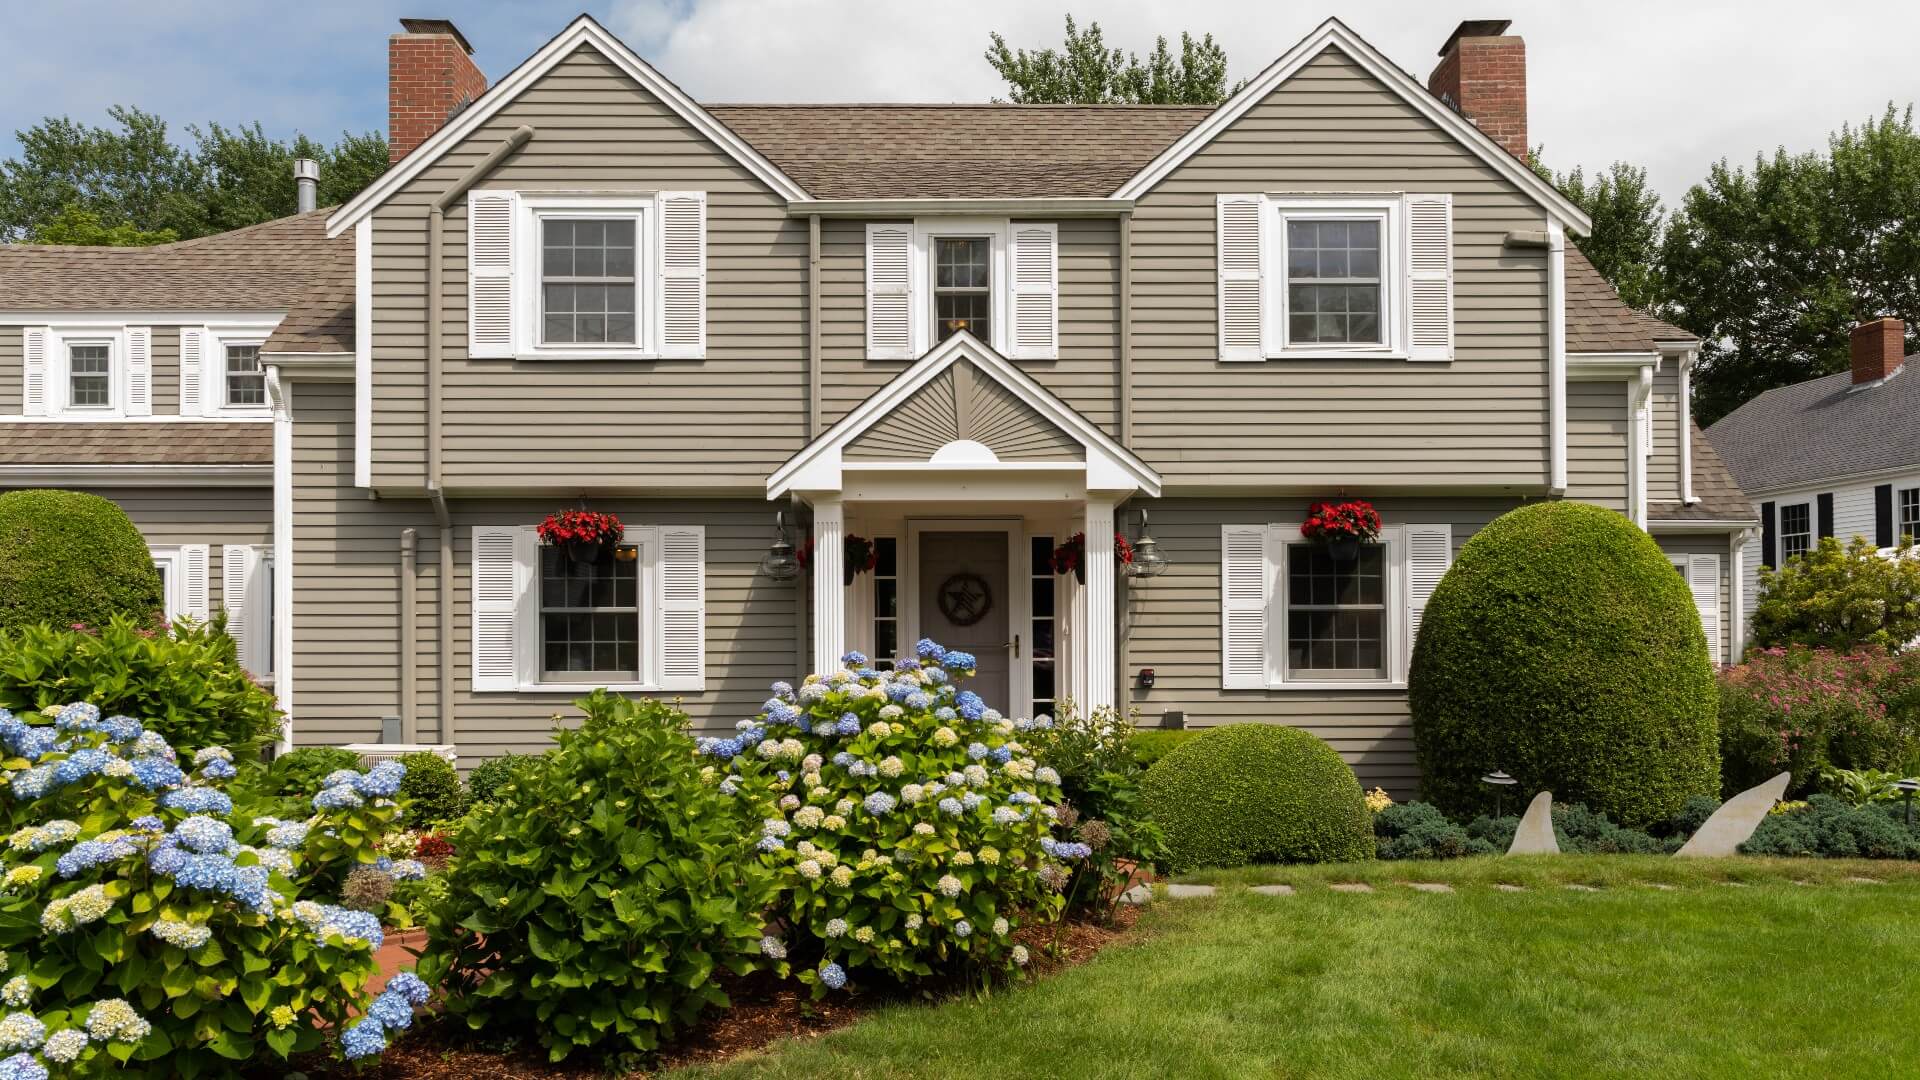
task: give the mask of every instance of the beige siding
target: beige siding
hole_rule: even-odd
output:
[[[1570,381],[1567,385],[1568,428],[1568,498],[1595,503],[1625,513],[1628,501],[1630,460],[1630,429],[1628,411],[1628,384],[1617,381]]]
[[[1681,498],[1680,484],[1679,441],[1682,436],[1680,421],[1678,362],[1669,357],[1653,377],[1650,411],[1653,428],[1653,444],[1647,467],[1649,501],[1676,501]]]
[[[23,327],[11,325],[0,325],[0,414],[21,414],[24,410],[23,366]]]
[[[1504,247],[1508,230],[1544,228],[1545,213],[1527,196],[1336,50],[1315,59],[1138,201],[1133,223],[1135,400],[1134,449],[1164,474],[1169,486],[1332,488],[1491,487],[1539,493],[1547,482],[1548,432],[1545,253]],[[1453,193],[1457,359],[1448,364],[1369,360],[1294,360],[1222,364],[1217,358],[1214,212],[1217,193],[1333,190]]]
[[[88,490],[120,505],[151,546],[209,544],[209,602],[213,611],[222,603],[222,548],[226,545],[266,545],[272,542],[272,497],[269,488],[97,488]]]
[[[1084,460],[1085,452],[1081,444],[991,377],[964,361],[946,370],[847,445],[845,456],[850,459],[885,460],[927,460],[949,442],[968,439],[985,445],[1002,461]]]
[[[377,738],[382,716],[399,716],[398,631],[399,533],[415,527],[419,540],[417,685],[422,738],[441,739],[437,718],[437,532],[427,503],[403,500],[370,500],[351,489],[352,395],[347,385],[295,383],[295,724],[298,742],[340,742]],[[763,500],[628,500],[595,501],[595,508],[616,512],[629,524],[698,524],[706,527],[707,690],[675,696],[703,730],[721,730],[754,712],[774,680],[796,677],[795,605],[804,588],[767,582],[756,573],[769,539],[770,513]],[[570,713],[571,694],[470,694],[470,532],[475,525],[533,525],[565,499],[539,501],[453,501],[454,527],[456,739],[464,766],[510,751],[537,752],[547,746],[551,716]]]
[[[1670,556],[1681,556],[1693,554],[1715,554],[1720,558],[1719,617],[1721,628],[1719,653],[1715,658],[1715,663],[1724,664],[1733,662],[1730,652],[1732,639],[1732,626],[1730,621],[1731,573],[1731,539],[1727,534],[1690,536],[1656,534],[1654,538],[1664,552]],[[1757,552],[1757,544],[1750,544],[1746,553],[1750,565]]]
[[[760,490],[767,474],[801,445],[804,433],[806,225],[786,216],[783,201],[598,54],[583,47],[378,209],[374,218],[375,482],[380,487],[421,487],[424,478],[425,227],[428,204],[519,125],[533,125],[537,136],[480,186],[523,189],[701,190],[708,192],[708,356],[702,360],[563,362],[465,359],[465,203],[448,212],[444,235],[445,434],[447,487],[637,486],[692,490]]]
[[[153,415],[179,415],[180,363],[179,359],[180,333],[179,327],[153,327],[151,344],[152,360]]]
[[[1284,723],[1304,728],[1332,744],[1355,769],[1365,786],[1381,785],[1402,798],[1414,793],[1418,775],[1405,690],[1263,691],[1222,690],[1220,663],[1220,536],[1223,523],[1263,524],[1304,519],[1305,501],[1165,499],[1153,504],[1153,531],[1172,564],[1162,577],[1122,586],[1123,631],[1118,667],[1127,677],[1126,705],[1136,710],[1139,724],[1156,727],[1168,711],[1183,712],[1188,727],[1207,727],[1235,723]],[[1516,504],[1502,500],[1381,499],[1375,502],[1387,524],[1451,522],[1455,551],[1480,527]],[[1144,666],[1156,669],[1156,687],[1143,692],[1132,675]]]

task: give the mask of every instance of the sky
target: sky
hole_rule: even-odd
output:
[[[963,3],[896,0],[309,0],[305,3],[196,0],[0,0],[12,41],[64,44],[10,52],[0,73],[0,157],[19,153],[13,134],[49,114],[102,123],[111,104],[132,104],[163,116],[182,138],[188,122],[261,123],[272,136],[306,133],[320,139],[385,127],[385,42],[401,15],[451,17],[476,48],[476,60],[491,80],[502,77],[584,9],[699,100],[717,102],[842,101],[981,101],[1005,92],[982,55],[993,29],[1018,48],[1059,44],[1066,12],[1102,25],[1109,44],[1145,53],[1159,34],[1212,32],[1227,50],[1232,79],[1253,75],[1332,12],[1423,82],[1449,32],[1462,18],[1504,15],[1528,44],[1531,139],[1556,169],[1603,167],[1617,158],[1643,165],[1670,206],[1721,157],[1743,165],[1760,151],[1818,149],[1835,128],[1920,99],[1920,3],[1859,0],[1787,3],[1780,0],[1506,0],[1499,4],[1363,0],[1316,4],[1214,0],[969,0]]]

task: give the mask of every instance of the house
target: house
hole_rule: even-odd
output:
[[[1293,722],[1329,739],[1370,783],[1406,792],[1416,780],[1405,679],[1423,604],[1461,544],[1493,517],[1530,499],[1573,498],[1608,505],[1650,530],[1691,584],[1717,658],[1736,654],[1749,504],[1690,421],[1686,390],[1696,339],[1624,305],[1571,242],[1590,221],[1526,166],[1525,44],[1501,22],[1462,23],[1425,86],[1331,18],[1217,108],[972,105],[702,105],[591,19],[582,16],[492,87],[449,22],[411,19],[390,41],[393,168],[349,203],[215,238],[137,251],[0,251],[0,401],[23,403],[0,427],[0,469],[12,482],[89,487],[121,500],[183,578],[181,610],[242,609],[249,648],[290,714],[290,743],[451,744],[464,762],[543,746],[551,716],[591,686],[678,699],[701,726],[721,730],[757,710],[770,681],[835,666],[848,650],[891,657],[925,635],[979,655],[976,689],[1014,714],[1113,704],[1154,723]],[[1385,518],[1380,541],[1343,560],[1299,536],[1311,501],[1368,498]],[[546,514],[578,506],[619,514],[627,529],[618,551],[578,561],[537,541]],[[1130,574],[1104,539],[1117,533],[1167,556],[1164,574]],[[1053,573],[1052,554],[1078,533],[1090,538],[1081,575]],[[789,541],[811,555],[797,582],[769,555]]]
[[[1850,370],[1762,392],[1712,425],[1706,434],[1744,491],[1754,500],[1760,523],[1760,551],[1752,566],[1777,567],[1813,548],[1820,538],[1835,537],[1845,543],[1862,536],[1881,548],[1893,547],[1902,536],[1920,538],[1920,387],[1920,379],[1899,376],[1917,355],[1907,355],[1905,323],[1895,318],[1879,318],[1857,324],[1850,333]],[[1758,589],[1757,574],[1750,568],[1743,578],[1744,610],[1752,612]]]

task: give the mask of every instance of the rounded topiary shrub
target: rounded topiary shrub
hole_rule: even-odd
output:
[[[1470,538],[1426,605],[1412,661],[1409,693],[1424,796],[1458,820],[1493,809],[1494,793],[1480,778],[1496,768],[1516,777],[1518,796],[1549,789],[1557,803],[1581,803],[1624,825],[1640,827],[1675,815],[1690,796],[1717,792],[1716,682],[1690,589],[1651,537],[1617,513],[1588,503],[1552,502],[1526,505],[1496,520]]]
[[[1149,814],[1166,832],[1169,868],[1174,874],[1205,866],[1234,866],[1259,862],[1330,862],[1371,859],[1375,848],[1371,819],[1355,774],[1327,743],[1302,730],[1279,725],[1245,724],[1217,728],[1178,744],[1148,769],[1142,786]]]
[[[0,628],[46,623],[63,629],[77,623],[102,627],[117,613],[145,622],[164,610],[164,594],[145,540],[118,505],[96,495],[59,490],[17,490],[0,495]]]
[[[407,823],[410,828],[423,829],[438,827],[458,819],[468,809],[467,793],[454,766],[437,754],[429,751],[404,754],[399,760],[408,770],[400,792],[407,809]]]

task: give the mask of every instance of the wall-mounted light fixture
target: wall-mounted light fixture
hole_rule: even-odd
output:
[[[774,539],[760,565],[761,572],[773,580],[779,582],[791,582],[801,575],[801,567],[784,522],[784,512],[777,512]]]
[[[1170,560],[1159,548],[1150,531],[1147,511],[1143,508],[1140,512],[1140,530],[1138,538],[1133,545],[1133,560],[1125,566],[1125,574],[1130,577],[1151,578],[1162,574],[1170,564]]]

